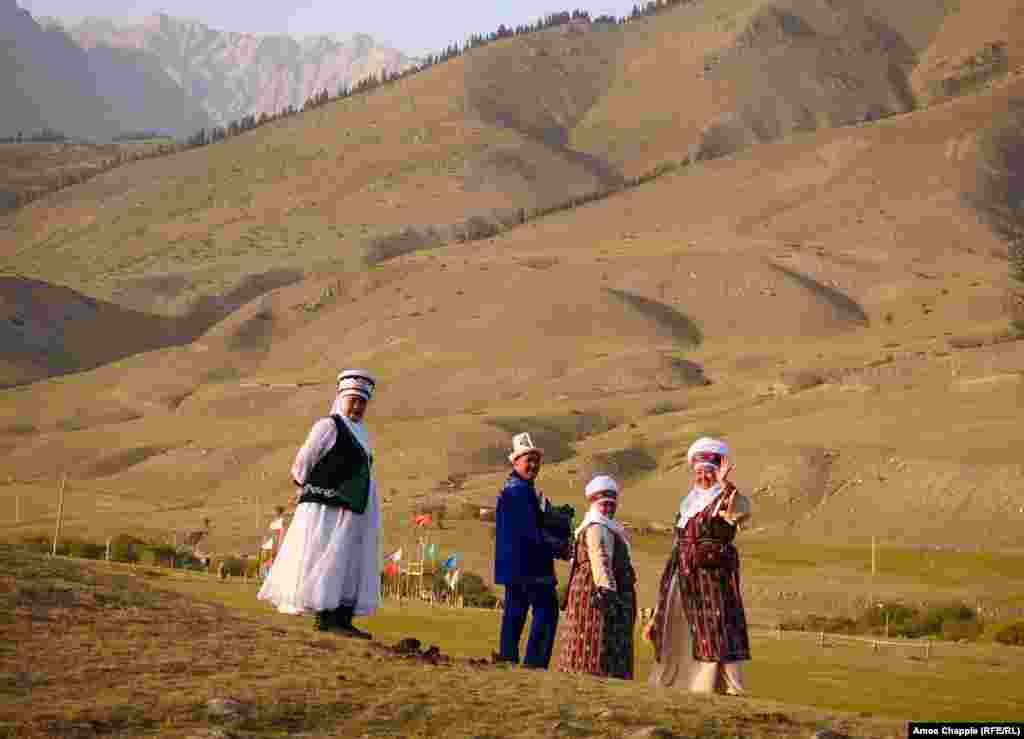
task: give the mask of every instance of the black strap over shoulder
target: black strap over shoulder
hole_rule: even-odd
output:
[[[367,503],[370,481],[370,457],[340,416],[332,414],[331,418],[335,425],[336,435],[335,443],[316,464],[307,477],[299,502],[311,502],[331,506],[345,507],[357,513],[364,513]]]

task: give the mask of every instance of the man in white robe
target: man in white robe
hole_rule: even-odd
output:
[[[381,514],[373,472],[373,451],[363,417],[376,385],[372,375],[362,370],[347,370],[338,376],[338,391],[329,416],[316,422],[298,453],[290,472],[299,489],[296,495],[298,505],[279,552],[258,597],[271,602],[283,612],[316,612],[316,629],[367,639],[371,636],[353,625],[352,617],[371,615],[380,604],[380,564],[382,560]]]

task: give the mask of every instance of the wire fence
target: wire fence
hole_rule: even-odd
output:
[[[99,519],[112,521],[115,516],[119,525],[129,532],[138,525],[149,526],[155,522],[154,516],[160,517],[194,510],[197,515],[206,518],[218,512],[243,506],[254,506],[260,509],[260,518],[273,512],[272,506],[263,503],[258,495],[229,496],[214,502],[204,499],[183,502],[163,503],[155,500],[157,493],[119,487],[115,489],[79,480],[39,476],[26,479],[8,479],[0,483],[0,531],[14,532],[18,530],[33,531],[44,525],[54,525],[60,517],[64,526],[91,523]],[[194,522],[196,528],[201,522],[200,518]],[[61,507],[62,486],[64,503]]]
[[[924,659],[928,659],[935,654],[935,641],[930,639],[896,639],[840,634],[821,631],[817,632],[779,628],[774,630],[751,630],[749,635],[781,641],[785,639],[797,639],[812,640],[823,649],[841,642],[864,645],[870,648],[872,652],[877,652],[884,647],[904,648],[921,652]]]

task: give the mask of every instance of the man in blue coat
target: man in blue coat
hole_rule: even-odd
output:
[[[505,601],[501,630],[499,660],[519,663],[519,643],[529,610],[534,610],[524,661],[524,666],[546,669],[551,659],[559,613],[554,565],[554,558],[567,556],[568,544],[546,536],[542,527],[542,514],[546,503],[535,489],[534,482],[540,470],[543,454],[542,450],[534,446],[528,432],[514,436],[512,452],[509,456],[513,469],[498,499],[496,510],[496,539],[495,582],[505,586]]]

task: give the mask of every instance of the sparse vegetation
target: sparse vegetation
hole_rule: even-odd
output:
[[[604,452],[600,452],[593,455],[594,474],[609,474],[620,480],[628,480],[657,470],[658,466],[657,459],[642,447],[635,446]]]
[[[998,630],[993,634],[993,639],[1000,644],[1016,646],[1024,646],[1024,621],[1017,621],[1000,626]]]
[[[467,606],[479,608],[494,608],[497,602],[497,598],[481,576],[472,572],[464,572],[460,579],[460,586]]]
[[[939,604],[920,608],[896,602],[888,602],[865,608],[857,619],[833,616],[808,615],[802,618],[784,620],[778,627],[783,630],[797,630],[844,634],[865,634],[909,638],[936,638],[953,641],[976,640],[983,633],[983,624],[974,610],[961,603]]]
[[[668,414],[678,412],[684,410],[684,406],[668,401],[662,401],[648,408],[647,413],[653,416]]]
[[[950,76],[930,82],[928,91],[934,99],[950,98],[975,92],[986,84],[1005,75],[1008,70],[1008,57],[1004,42],[993,42],[988,44],[957,67]]]

